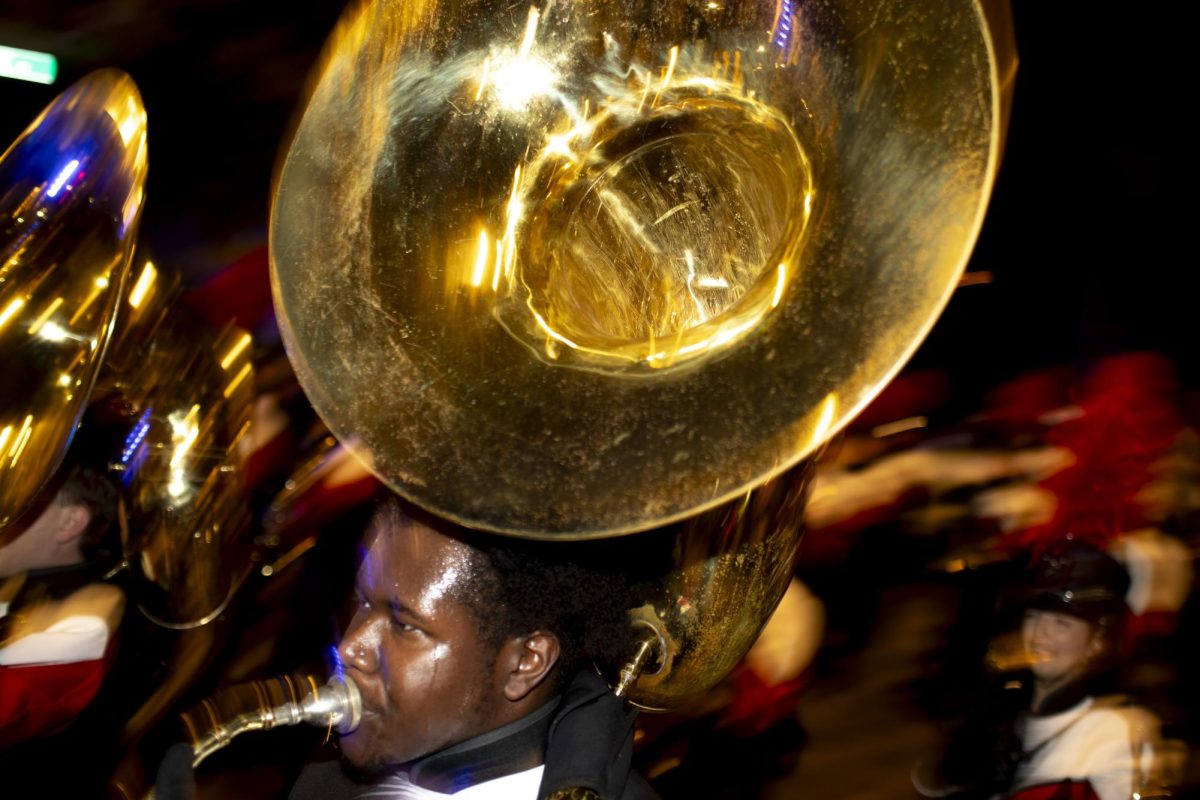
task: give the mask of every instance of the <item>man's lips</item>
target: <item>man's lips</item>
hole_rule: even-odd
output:
[[[357,680],[350,674],[345,674],[345,679],[353,684],[358,690],[361,703],[361,720],[360,725],[369,721],[380,717],[379,704],[375,703],[361,681]]]
[[[364,708],[358,724],[353,731],[342,735],[342,740],[356,740],[358,735],[368,731],[378,726],[380,717],[378,713]]]

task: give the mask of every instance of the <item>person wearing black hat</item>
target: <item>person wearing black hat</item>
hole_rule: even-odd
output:
[[[1022,614],[1016,631],[994,639],[989,654],[994,690],[974,694],[973,706],[949,739],[940,759],[918,764],[912,772],[914,786],[923,796],[984,800],[1125,800],[1146,795],[1155,774],[1153,760],[1158,726],[1152,715],[1116,695],[1118,648],[1127,610],[1125,598],[1131,580],[1122,565],[1099,547],[1068,537],[1047,545],[1015,584],[1008,611]]]
[[[1029,669],[1027,710],[1019,714],[1012,731],[1015,737],[1002,770],[1011,775],[1011,798],[1099,798],[1103,800],[1126,800],[1136,796],[1149,772],[1154,734],[1151,715],[1110,694],[1115,682],[1117,647],[1126,611],[1125,597],[1130,581],[1126,570],[1102,549],[1071,538],[1051,544],[1038,558],[1033,569],[1020,634]]]
[[[997,784],[1008,784],[1006,796],[1015,800],[1072,799],[1127,800],[1146,793],[1151,778],[1158,723],[1150,713],[1115,694],[1118,644],[1128,609],[1125,602],[1130,580],[1125,568],[1101,548],[1068,537],[1045,548],[1035,562],[1024,590],[1025,618],[1021,620],[1020,643],[1027,669],[1026,680],[1008,681],[1026,702],[1013,723],[1001,732],[1002,745],[997,766]]]
[[[1104,551],[1086,543],[1068,539],[1049,547],[1035,563],[1022,626],[1022,641],[1031,657],[1030,668],[1033,675],[1033,710],[1044,708],[1052,696],[1061,697],[1064,690],[1074,686],[1078,692],[1113,667],[1115,638],[1127,611],[1125,600],[1130,580],[1124,567]]]

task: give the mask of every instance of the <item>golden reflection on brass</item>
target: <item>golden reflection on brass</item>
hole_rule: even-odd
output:
[[[24,305],[26,301],[24,297],[17,297],[10,301],[3,311],[0,311],[0,329],[2,329],[17,313]]]
[[[631,554],[652,551],[654,547],[637,550],[639,536],[672,538],[670,565],[664,572],[666,579],[638,588],[633,604],[640,608],[632,614],[635,623],[649,627],[657,636],[656,664],[643,672],[626,694],[635,705],[652,710],[674,709],[696,701],[728,674],[752,645],[786,589],[794,570],[794,561],[802,530],[803,509],[807,497],[812,465],[810,461],[758,487],[735,502],[710,510],[668,529],[630,536]]]
[[[710,3],[582,2],[532,5],[525,15],[499,4],[367,3],[346,17],[336,31],[279,170],[270,223],[272,284],[281,329],[300,382],[333,433],[391,488],[431,511],[471,527],[530,538],[581,539],[630,534],[631,554],[671,536],[665,577],[639,589],[632,623],[648,634],[630,700],[651,709],[677,706],[711,688],[748,649],[786,588],[800,531],[807,458],[873,398],[913,351],[954,289],[978,232],[999,159],[1010,45],[993,43],[987,22],[1007,16],[998,3],[957,2]]]
[[[147,260],[144,264],[140,273],[136,280],[128,298],[128,304],[135,310],[139,308],[152,290],[157,277],[157,270],[152,261]]]
[[[1003,112],[995,52],[978,3],[922,1],[899,8],[874,0],[822,4],[642,3],[535,4],[516,16],[497,4],[367,3],[339,25],[280,169],[271,218],[272,281],[283,334],[305,390],[329,426],[393,489],[437,513],[476,528],[543,539],[610,536],[663,525],[728,501],[795,464],[867,403],[915,348],[951,292],[977,234],[998,158]],[[830,395],[838,397],[832,418],[823,418]]]
[[[242,440],[249,429],[253,392],[250,334],[231,325],[214,338],[178,305],[178,277],[167,278],[147,261],[140,274],[158,277],[129,283],[123,304],[136,311],[115,341],[97,391],[121,395],[130,423],[124,449],[110,466],[118,473],[127,509],[124,548],[133,577],[134,600],[147,617],[164,627],[187,628],[205,624],[219,613],[250,570],[249,507],[245,489]]]
[[[141,211],[142,188],[146,173],[146,115],[135,84],[125,73],[107,69],[85,77],[58,96],[0,158],[0,288],[0,361],[4,366],[4,379],[0,383],[0,543],[5,529],[24,512],[60,464],[90,395],[118,315],[117,304],[131,259]]]

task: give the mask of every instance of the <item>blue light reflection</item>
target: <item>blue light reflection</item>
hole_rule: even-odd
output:
[[[152,408],[147,408],[142,414],[125,439],[120,458],[120,464],[122,468],[122,484],[128,487],[144,459],[138,457],[145,439],[151,426]]]
[[[777,34],[773,44],[782,49],[786,49],[791,37],[792,32],[793,4],[792,0],[782,0]]]
[[[80,159],[73,159],[62,168],[53,182],[47,191],[47,196],[53,198],[57,196],[80,165]]]

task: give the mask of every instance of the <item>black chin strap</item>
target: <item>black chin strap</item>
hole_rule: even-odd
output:
[[[636,710],[626,709],[624,702],[613,694],[605,682],[592,671],[586,670],[578,674],[568,688],[550,726],[543,777],[538,794],[539,800],[561,796],[583,797],[590,795],[569,790],[584,789],[605,800],[614,800],[620,797],[629,778],[631,766],[634,723],[637,714]]]
[[[630,777],[635,710],[626,710],[624,702],[613,694],[603,679],[588,669],[577,675],[560,700],[551,701],[523,719],[415,761],[406,768],[410,782],[429,790],[447,793],[545,764],[538,799],[557,797],[592,797],[615,800],[621,796]]]
[[[533,768],[541,764],[548,730],[558,703],[552,700],[530,714],[510,724],[437,752],[410,764],[407,770],[409,781],[423,788],[449,794],[470,786]]]

